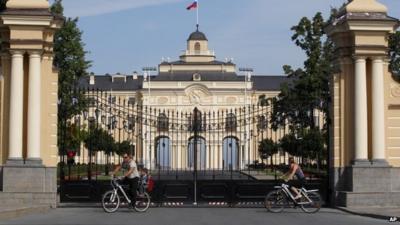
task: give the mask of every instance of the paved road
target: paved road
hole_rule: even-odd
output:
[[[320,212],[316,214],[305,214],[298,210],[290,210],[281,214],[272,214],[261,208],[246,209],[232,208],[152,208],[146,213],[136,213],[125,209],[113,214],[107,214],[98,208],[61,208],[42,214],[31,215],[16,219],[7,221],[0,221],[0,224],[17,224],[21,225],[25,224],[36,225],[78,225],[82,224],[99,225],[109,225],[113,224],[120,225],[126,224],[149,225],[253,225],[284,225],[288,224],[303,225],[317,224],[328,225],[378,225],[391,224],[386,221],[352,215],[333,209],[324,209]]]

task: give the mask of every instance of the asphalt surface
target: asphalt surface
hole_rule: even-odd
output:
[[[345,212],[333,209],[322,209],[319,213],[313,214],[305,214],[299,209],[289,209],[282,213],[276,214],[270,213],[262,208],[151,208],[145,213],[137,213],[124,208],[117,212],[112,214],[104,213],[101,208],[58,208],[42,214],[34,214],[7,221],[0,221],[0,224],[15,224],[22,225],[26,224],[35,225],[78,225],[82,224],[95,225],[109,225],[113,224],[118,225],[128,224],[147,225],[251,225],[260,225],[264,224],[269,225],[308,225],[312,224],[333,225],[372,225],[395,224],[385,220],[381,220],[349,214]]]

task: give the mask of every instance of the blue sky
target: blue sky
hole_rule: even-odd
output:
[[[192,3],[192,0],[63,0],[66,16],[79,17],[79,26],[84,32],[83,39],[86,44],[85,50],[89,51],[88,58],[94,62],[90,71],[100,74],[121,72],[129,74],[146,66],[157,66],[160,62],[162,57],[169,57],[174,61],[186,47],[186,40],[189,34],[195,30],[196,16],[195,11],[187,11],[185,7]],[[326,17],[331,7],[339,6],[346,0],[199,0],[200,8],[200,30],[206,34],[209,40],[210,49],[215,50],[217,57],[221,60],[228,58],[233,58],[238,67],[249,67],[254,68],[255,74],[270,75],[282,75],[282,65],[287,64],[297,67],[302,66],[304,55],[292,42],[290,27],[296,24],[304,16],[312,16],[319,11],[323,12]],[[379,0],[390,8],[389,14],[394,17],[400,18],[400,0]]]

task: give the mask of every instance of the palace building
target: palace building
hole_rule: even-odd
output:
[[[199,143],[199,161],[201,169],[243,168],[256,160],[261,161],[257,150],[259,141],[267,137],[277,141],[288,131],[284,129],[276,131],[268,129],[268,120],[265,116],[270,111],[270,107],[265,106],[257,110],[253,107],[258,105],[260,96],[275,97],[280,93],[280,85],[291,80],[285,76],[252,75],[251,70],[247,69],[244,75],[239,75],[237,66],[231,61],[221,61],[217,60],[215,53],[209,49],[207,36],[198,30],[189,35],[186,49],[176,62],[163,61],[158,65],[158,75],[150,75],[150,71],[145,71],[143,75],[134,74],[96,75],[92,74],[88,77],[81,80],[79,84],[80,88],[105,92],[109,95],[107,102],[122,105],[138,105],[149,108],[149,112],[142,112],[141,115],[145,116],[150,113],[150,108],[154,109],[154,113],[158,120],[172,120],[161,133],[159,127],[141,123],[141,134],[134,135],[130,139],[128,135],[113,131],[115,140],[130,140],[137,147],[137,160],[141,161],[151,168],[158,166],[177,169],[190,168],[194,165],[191,159],[193,143],[191,143],[192,131],[186,129],[184,134],[178,130],[176,136],[170,137],[174,132],[172,127],[174,118],[178,121],[189,114],[196,108],[204,121],[218,120],[218,123],[224,123],[225,129],[211,128],[211,121],[207,129],[202,129],[203,135]],[[248,122],[245,126],[244,122],[255,116],[260,116],[265,115],[259,118],[264,124],[264,135],[257,127],[256,123]],[[275,163],[285,163],[281,152],[280,161],[276,155]],[[109,120],[110,113],[105,114],[103,120]],[[228,129],[227,122],[231,122],[234,129]],[[160,150],[161,142],[165,149],[167,150]],[[93,121],[95,116],[93,107],[92,114]],[[225,161],[235,161],[228,165]],[[138,129],[132,133],[139,133]],[[122,118],[118,124],[122,124]],[[232,149],[228,150],[228,144]]]
[[[169,108],[174,108],[179,104],[179,110],[193,110],[193,107],[198,106],[205,109],[217,109],[219,105],[225,108],[243,106],[247,104],[257,104],[259,95],[266,95],[266,97],[271,97],[276,96],[279,92],[281,84],[290,80],[285,76],[269,76],[262,75],[250,76],[250,73],[245,76],[241,76],[237,74],[238,69],[232,61],[223,62],[216,59],[215,53],[208,48],[208,40],[205,34],[197,30],[190,35],[187,41],[187,48],[181,56],[179,60],[173,62],[163,61],[159,64],[157,76],[148,76],[146,72],[142,75],[134,74],[129,75],[117,74],[96,75],[92,74],[87,78],[80,80],[80,88],[97,89],[112,92],[118,96],[126,96],[128,100],[137,101],[145,105]]]
[[[114,152],[130,151],[135,154],[135,160],[149,169],[158,180],[152,201],[163,204],[170,201],[201,202],[222,201],[231,207],[248,205],[256,200],[263,202],[268,191],[276,183],[278,176],[276,168],[256,167],[255,161],[268,158],[268,165],[287,164],[287,154],[276,148],[269,152],[259,151],[259,145],[267,139],[269,144],[278,142],[289,130],[288,124],[276,130],[270,127],[271,106],[264,100],[278,95],[281,84],[292,81],[284,76],[252,75],[251,69],[238,69],[231,60],[218,61],[213,51],[209,50],[207,36],[198,29],[189,36],[186,49],[177,61],[162,61],[157,68],[144,68],[143,74],[90,75],[80,80],[78,86],[87,97],[89,107],[68,121],[59,121],[60,104],[58,93],[58,71],[53,66],[53,41],[55,32],[63,25],[63,18],[50,13],[48,0],[7,0],[6,9],[0,12],[1,59],[0,78],[0,200],[6,204],[56,207],[59,202],[98,201],[106,188],[104,180],[113,164],[121,161]],[[400,21],[388,15],[388,8],[377,0],[351,0],[341,7],[337,15],[325,29],[327,34],[335,44],[334,71],[329,80],[331,94],[328,156],[326,174],[316,172],[316,176],[307,176],[310,185],[319,189],[328,203],[335,206],[357,207],[380,206],[399,207],[400,201],[400,86],[389,70],[388,37],[400,27]],[[316,110],[302,113],[312,113],[315,124],[320,127],[326,117]],[[71,90],[72,103],[79,99],[75,97],[76,90]],[[85,134],[84,138],[71,136]]]

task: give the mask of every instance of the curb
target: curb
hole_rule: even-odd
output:
[[[334,208],[344,212],[355,215],[366,217],[377,219],[379,219],[389,221],[390,217],[390,216],[380,214],[368,213],[359,212],[352,210],[349,209],[345,207],[336,207]],[[395,216],[394,214],[393,216]]]
[[[50,209],[50,207],[48,206],[36,206],[32,207],[23,207],[11,209],[3,210],[5,211],[0,211],[0,220],[8,220],[27,215],[37,213],[47,213]]]

